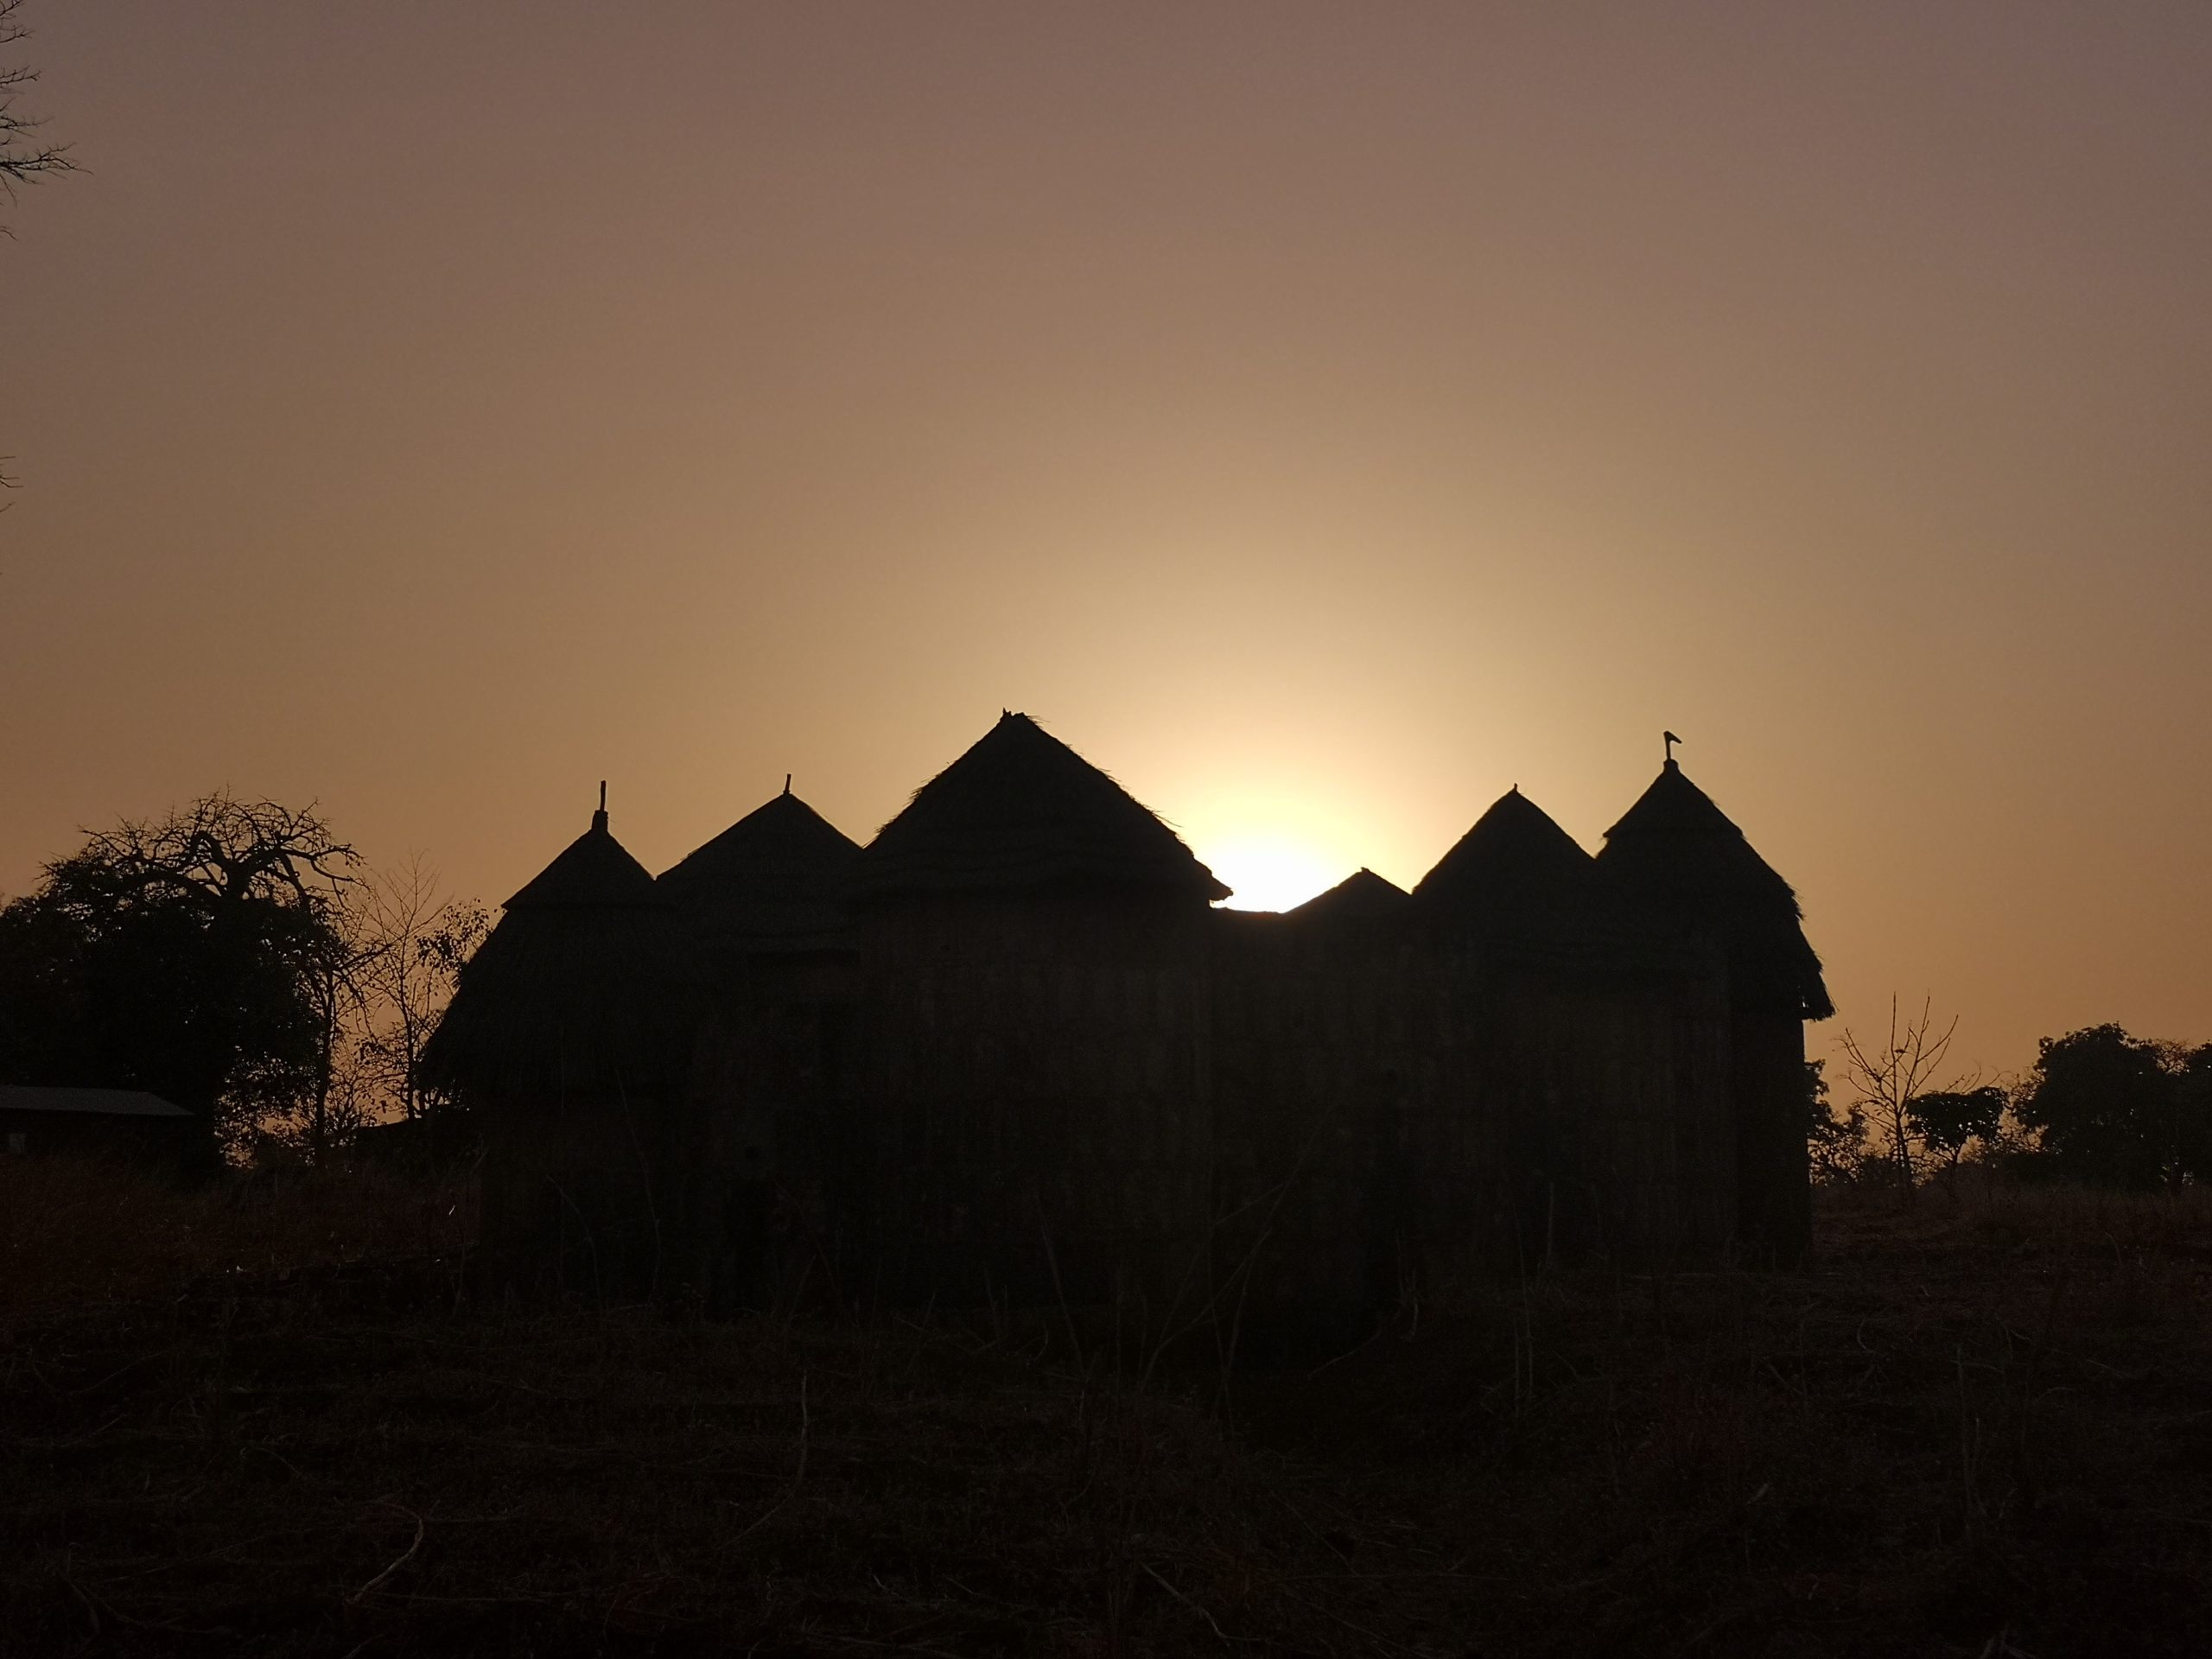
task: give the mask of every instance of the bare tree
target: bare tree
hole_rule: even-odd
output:
[[[489,918],[478,904],[439,896],[437,874],[418,855],[397,868],[351,878],[328,911],[331,944],[316,962],[310,988],[316,1018],[317,1058],[312,1087],[262,1122],[264,1136],[317,1163],[371,1123],[420,1119],[435,1103],[419,1084],[416,1065],[457,982],[460,970],[489,929]]]
[[[365,885],[361,896],[362,954],[359,983],[362,997],[359,1058],[378,1093],[407,1122],[420,1118],[429,1105],[416,1073],[420,1053],[453,994],[461,969],[489,930],[489,918],[480,904],[439,895],[437,874],[417,855],[396,869],[377,873]]]
[[[349,1033],[359,1023],[365,1003],[361,978],[367,955],[356,906],[349,902],[336,913],[332,947],[317,963],[311,982],[318,1019],[317,1056],[314,1089],[307,1104],[306,1150],[310,1161],[320,1165],[334,1145],[346,1140],[358,1126],[363,1115],[362,1081],[358,1065],[353,1064]],[[358,885],[346,895],[350,901],[361,891]]]
[[[40,71],[27,65],[0,66],[0,190],[11,201],[19,185],[76,169],[67,146],[48,143],[37,136],[44,120],[19,111],[18,101],[24,91],[39,79]],[[30,31],[17,18],[24,0],[0,0],[0,49],[26,39]],[[7,233],[5,226],[0,226],[0,234]]]
[[[39,79],[39,70],[27,65],[0,65],[0,195],[11,203],[20,185],[77,169],[67,146],[48,143],[37,136],[44,119],[23,112],[17,105],[22,92]],[[0,51],[28,37],[29,30],[16,18],[24,0],[0,0]],[[4,466],[12,456],[0,455],[0,491],[12,490],[18,486]],[[0,221],[0,237],[12,236],[11,229]]]
[[[1942,1069],[1955,1031],[1956,1017],[1938,1033],[1932,1016],[1932,998],[1925,999],[1918,1016],[1901,1019],[1897,1000],[1893,997],[1886,1041],[1870,1048],[1847,1027],[1838,1041],[1845,1060],[1846,1077],[1884,1157],[1895,1163],[1909,1192],[1920,1173],[1920,1157],[1916,1154],[1913,1102],[1933,1090],[1935,1077]],[[1947,1085],[1954,1092],[1969,1087],[1972,1080],[1961,1079]]]
[[[359,885],[359,855],[351,845],[337,840],[313,803],[303,809],[292,809],[270,800],[244,802],[219,791],[161,820],[124,820],[113,830],[92,833],[79,855],[49,868],[49,874],[76,862],[99,868],[112,885],[140,893],[168,893],[226,912],[252,899],[275,900],[321,918],[344,906],[348,891]]]

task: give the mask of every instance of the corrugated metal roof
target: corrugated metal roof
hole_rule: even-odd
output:
[[[130,1090],[20,1085],[0,1085],[0,1111],[22,1111],[188,1119],[193,1114],[151,1093]]]

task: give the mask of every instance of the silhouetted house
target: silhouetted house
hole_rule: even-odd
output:
[[[847,900],[860,848],[788,788],[659,876],[658,883],[697,942],[707,969],[708,1001],[691,1096],[702,1140],[696,1173],[696,1280],[710,1309],[766,1308],[792,1293],[817,1266],[835,1264],[832,1219],[850,1209],[832,1188],[866,1154],[838,1139],[849,1122],[837,1105],[846,1094],[856,962]]]
[[[1462,1056],[1491,1138],[1473,1152],[1481,1173],[1459,1176],[1462,1184],[1504,1176],[1510,1256],[1524,1265],[1559,1257],[1660,1260],[1723,1249],[1732,1236],[1732,1150],[1721,1097],[1726,1034],[1713,960],[1669,940],[1604,890],[1592,856],[1516,789],[1498,800],[1414,889],[1414,906],[1433,980],[1452,986],[1455,1007],[1438,1049]]]
[[[1408,1067],[1433,1010],[1409,989],[1404,893],[1377,877],[1355,878],[1285,914],[1216,911],[1211,919],[1209,1066],[1215,1102],[1213,1257],[1216,1294],[1243,1340],[1269,1344],[1342,1338],[1355,1331],[1371,1307],[1395,1303],[1422,1246],[1415,1187],[1419,1111],[1433,1080]]]
[[[1211,904],[1229,893],[1166,825],[1107,776],[1025,715],[1009,713],[884,827],[857,861],[852,901],[859,943],[861,1140],[873,1152],[870,1256],[888,1292],[907,1298],[1145,1306],[1160,1319],[1183,1298],[1203,1300],[1213,1150],[1205,940]]]
[[[194,1158],[200,1125],[194,1115],[151,1093],[123,1089],[0,1085],[0,1154],[21,1156],[61,1154],[130,1162],[150,1166],[181,1169]]]
[[[1469,1268],[1504,1262],[1527,1268],[1586,1248],[1603,1204],[1596,1137],[1600,1108],[1588,1075],[1611,1034],[1592,1012],[1625,988],[1592,982],[1591,966],[1611,962],[1618,947],[1592,902],[1590,855],[1516,788],[1492,804],[1414,888],[1410,912],[1422,955],[1419,976],[1443,1001],[1427,1043],[1441,1068],[1421,1123],[1421,1217],[1432,1235],[1458,1205],[1480,1212]]]
[[[1748,1255],[1786,1265],[1802,1263],[1811,1254],[1811,1224],[1803,1024],[1834,1014],[1819,961],[1802,931],[1800,907],[1789,886],[1752,849],[1742,832],[1669,757],[1658,778],[1609,831],[1597,866],[1609,892],[1680,942],[1714,951],[1725,968],[1729,1107],[1736,1158],[1735,1239]]]
[[[1593,858],[1516,789],[1493,804],[1408,895],[1367,870],[1286,914],[1217,910],[1226,890],[1160,818],[1027,715],[1007,713],[861,849],[786,791],[653,881],[607,834],[605,817],[519,893],[469,969],[424,1065],[474,1103],[485,1128],[486,1281],[626,1293],[683,1283],[718,1309],[773,1306],[818,1289],[846,1300],[1039,1310],[1074,1325],[1162,1335],[1206,1319],[1288,1341],[1345,1333],[1403,1298],[1560,1260],[1800,1262],[1808,1249],[1802,1024],[1828,1007],[1791,893],[1673,761]]]
[[[695,948],[672,904],[610,833],[603,807],[583,834],[505,904],[502,918],[464,969],[453,1000],[422,1058],[423,1073],[470,1107],[484,1141],[480,1281],[492,1294],[555,1289],[604,1299],[647,1294],[681,1281],[694,1248],[690,1183],[698,1162],[700,1131],[686,1103],[702,991]]]

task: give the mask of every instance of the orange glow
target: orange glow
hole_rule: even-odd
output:
[[[1234,892],[1224,907],[1262,911],[1286,911],[1334,885],[1351,872],[1312,845],[1280,835],[1254,833],[1233,836],[1195,848],[1199,858]]]
[[[1409,886],[1514,783],[1589,849],[1652,778],[1671,727],[1686,766],[1797,890],[1846,1021],[1885,1020],[1891,993],[1960,1013],[1961,1063],[2024,1066],[2038,1037],[2110,1019],[2145,1034],[2212,1039],[2212,778],[2204,727],[2212,702],[2212,263],[2211,6],[1704,5],[1366,7],[1294,0],[1181,5],[464,6],[105,3],[35,7],[36,111],[86,170],[0,201],[6,306],[0,556],[0,892],[21,893],[89,826],[230,789],[321,808],[378,863],[423,849],[463,893],[503,899],[577,833],[605,777],[617,836],[659,870],[773,795],[783,780],[861,841],[1010,707],[1026,709],[1173,823],[1248,905],[1292,903],[1363,865]]]

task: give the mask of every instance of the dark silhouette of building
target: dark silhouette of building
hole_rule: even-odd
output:
[[[848,907],[860,848],[791,792],[785,790],[663,874],[658,882],[700,944],[713,989],[701,1024],[689,1099],[701,1139],[690,1186],[700,1222],[689,1268],[695,1285],[716,1309],[767,1306],[798,1292],[815,1273],[851,1253],[832,1243],[833,1217],[849,1236],[857,1224],[871,1149],[855,1125],[847,1071],[855,1062],[850,1027],[857,1007],[857,962]]]
[[[705,985],[696,943],[672,902],[612,836],[603,806],[585,832],[505,904],[502,918],[473,957],[420,1063],[426,1079],[468,1103],[483,1141],[480,1283],[493,1294],[568,1289],[606,1298],[649,1295],[679,1281],[703,1230],[690,1205],[702,1137],[690,1088]]]
[[[0,1155],[37,1156],[64,1153],[175,1170],[185,1168],[196,1149],[199,1121],[194,1115],[162,1097],[137,1090],[0,1084]]]
[[[1802,931],[1800,907],[1789,886],[1754,850],[1743,833],[1683,772],[1670,753],[1659,777],[1610,830],[1597,863],[1599,874],[1624,909],[1669,936],[1718,955],[1727,1006],[1728,1122],[1733,1130],[1738,1171],[1734,1236],[1748,1254],[1786,1265],[1803,1262],[1812,1251],[1803,1024],[1834,1014],[1818,959]]]
[[[1154,814],[1027,715],[1008,713],[861,849],[786,791],[654,881],[594,823],[515,899],[463,980],[425,1065],[473,1102],[486,1128],[486,1266],[498,1284],[690,1290],[718,1307],[762,1306],[817,1289],[849,1300],[1043,1308],[1160,1336],[1213,1319],[1255,1332],[1347,1331],[1401,1298],[1557,1261],[1802,1262],[1810,1249],[1802,1022],[1830,1012],[1793,894],[1673,760],[1592,858],[1516,789],[1495,804],[1409,895],[1368,871],[1282,915],[1217,910],[1227,891]]]

